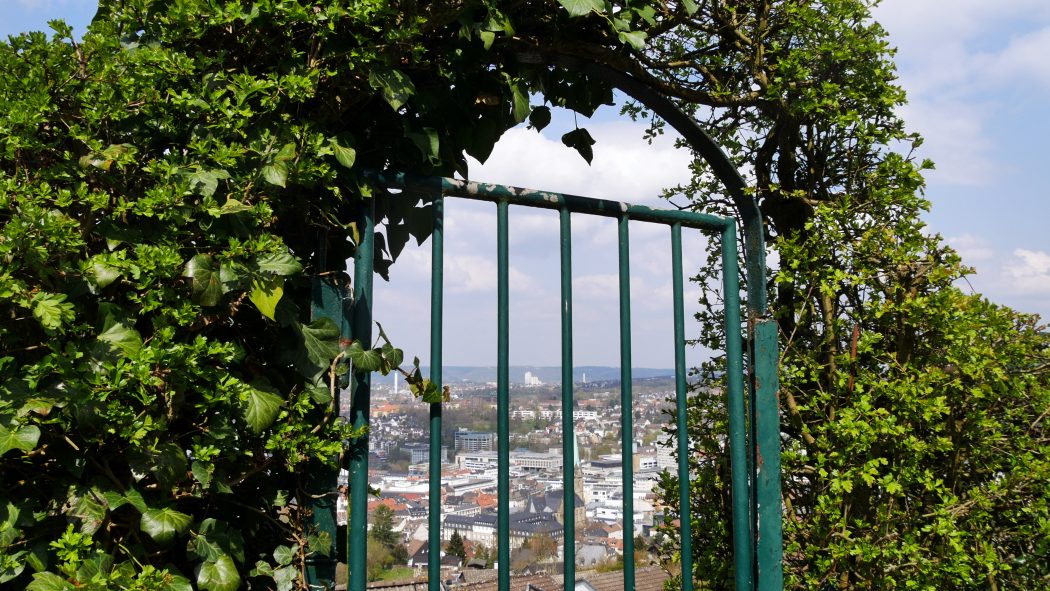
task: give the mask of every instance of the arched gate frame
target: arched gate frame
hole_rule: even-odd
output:
[[[600,199],[452,179],[410,179],[400,176],[379,179],[388,187],[425,193],[433,207],[431,311],[431,381],[442,387],[443,207],[445,196],[494,202],[497,209],[498,326],[497,379],[498,537],[499,589],[510,589],[509,504],[509,314],[508,245],[510,205],[558,210],[560,221],[561,275],[562,405],[564,515],[574,514],[573,458],[573,398],[571,214],[587,214],[617,218],[619,236],[619,282],[621,361],[621,409],[632,409],[629,241],[629,221],[669,225],[671,242],[676,383],[677,431],[686,434],[687,402],[682,255],[682,228],[705,230],[721,238],[726,339],[726,401],[729,418],[728,436],[732,473],[734,556],[737,589],[778,589],[780,537],[768,521],[779,521],[779,492],[770,500],[771,484],[779,489],[778,457],[763,461],[754,443],[759,425],[770,420],[778,430],[776,407],[761,409],[760,391],[776,385],[776,326],[766,321],[751,325],[751,388],[745,389],[736,219],[676,210],[663,210]],[[362,239],[355,262],[355,288],[354,339],[371,343],[371,261],[374,220],[367,213],[361,227]],[[430,405],[430,557],[440,556],[441,506],[441,403]],[[367,535],[367,451],[361,449],[351,460],[350,540],[363,541]],[[680,486],[683,590],[693,589],[692,573],[689,486]],[[368,374],[354,376],[352,413],[356,425],[368,425]],[[350,590],[357,591],[365,588],[365,558],[362,543],[349,543]],[[565,581],[575,581],[575,523],[566,517],[563,527]],[[633,515],[633,473],[630,461],[623,461],[624,522]],[[634,590],[633,537],[624,535],[625,590]],[[688,437],[678,437],[678,477],[681,483],[689,483]],[[631,458],[633,429],[631,412],[622,412],[622,457]],[[440,579],[439,560],[429,559],[431,591]]]
[[[515,205],[556,209],[560,212],[561,232],[563,434],[572,432],[571,213],[616,217],[619,224],[622,409],[631,408],[630,317],[628,246],[630,220],[667,224],[671,228],[678,433],[685,433],[687,395],[681,253],[682,227],[717,232],[722,241],[727,347],[726,403],[730,421],[728,437],[731,457],[735,588],[739,591],[770,591],[783,589],[777,329],[767,310],[764,232],[760,211],[732,163],[696,122],[663,96],[631,76],[610,67],[565,57],[556,57],[556,65],[586,70],[643,103],[680,133],[696,153],[707,161],[734,202],[740,220],[690,212],[659,210],[612,201],[449,179],[411,179],[400,175],[378,179],[390,187],[422,190],[432,195],[434,216],[432,272],[431,381],[441,387],[441,339],[443,224],[442,206],[445,195],[496,202],[498,223],[498,372],[497,376],[499,591],[510,591],[509,507],[508,206]],[[358,222],[361,238],[354,261],[353,307],[347,319],[335,287],[322,285],[315,293],[315,314],[337,317],[355,340],[371,344],[374,215],[369,207]],[[350,521],[346,544],[350,591],[363,591],[367,588],[365,544],[367,533],[368,441],[366,436],[350,459]],[[430,405],[430,477],[429,556],[440,557],[440,494],[441,404]],[[693,590],[688,486],[680,486],[683,591]],[[356,372],[351,379],[352,419],[356,427],[369,425],[370,374]],[[736,225],[740,222],[746,274],[747,347],[745,352],[741,330]],[[314,588],[326,588],[334,577],[334,559],[308,559],[308,580]],[[314,503],[314,524],[320,529],[334,531],[334,503],[323,500]],[[624,536],[624,590],[634,591],[633,536]],[[573,515],[572,462],[563,462],[564,515]],[[687,437],[678,437],[679,481],[689,482]],[[624,462],[624,516],[633,514],[631,495],[633,476],[629,462]],[[565,582],[575,581],[574,544],[564,542]],[[440,560],[428,560],[429,591],[440,590]],[[574,540],[574,523],[565,519],[563,541]],[[622,433],[632,433],[631,413],[623,413]],[[563,437],[563,457],[572,457],[572,438]],[[624,458],[631,456],[631,437],[622,437]],[[744,355],[748,355],[747,372],[744,376]]]

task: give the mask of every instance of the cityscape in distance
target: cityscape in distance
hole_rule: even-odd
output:
[[[646,550],[664,513],[655,488],[663,470],[675,471],[677,465],[665,433],[675,389],[674,369],[634,368],[632,372],[632,455],[622,457],[620,367],[580,366],[573,370],[573,457],[563,458],[561,367],[510,366],[510,525],[511,567],[515,572],[533,568],[558,573],[564,557],[563,462],[573,462],[574,513],[576,562],[578,569],[610,569],[622,564],[625,535],[632,537],[644,564],[648,559]],[[442,564],[448,568],[492,568],[497,555],[497,500],[496,367],[444,366],[441,380],[449,388],[450,400],[443,405],[441,526]],[[371,400],[369,480],[380,496],[369,498],[369,528],[375,528],[378,509],[380,525],[397,561],[390,565],[390,577],[424,573],[428,560],[429,457],[429,406],[410,394],[401,377],[375,375],[373,379]],[[625,460],[633,469],[633,516],[625,518],[622,478]],[[346,523],[346,498],[339,502],[339,520]],[[349,413],[349,396],[343,396],[342,413]]]

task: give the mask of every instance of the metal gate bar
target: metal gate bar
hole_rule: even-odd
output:
[[[689,444],[687,435],[687,376],[688,368],[685,357],[684,303],[681,227],[680,223],[673,223],[671,230],[674,341],[676,408],[676,425],[678,437],[678,483],[679,487],[680,559],[682,570],[682,591],[693,591],[691,517],[688,456]]]
[[[347,540],[348,588],[355,591],[364,591],[367,585],[366,558],[369,436],[367,432],[355,442],[356,449],[351,450],[349,465],[351,496],[348,509],[349,517],[349,529]],[[358,221],[360,239],[354,254],[354,272],[353,291],[354,295],[352,336],[368,346],[372,341],[372,307],[374,262],[373,258],[374,236],[374,203],[369,200],[362,208],[361,217]],[[354,371],[351,377],[351,421],[356,429],[362,429],[368,426],[370,413],[370,393],[371,373]]]
[[[620,326],[621,409],[621,446],[624,530],[624,591],[633,591],[635,587],[633,483],[633,399],[631,342],[629,221],[627,216],[621,216],[618,221],[619,302]]]
[[[563,518],[563,542],[564,586],[575,581],[575,465],[578,460],[573,417],[573,366],[572,343],[572,292],[570,211],[564,205],[559,211],[560,230],[561,286],[561,358],[562,422],[563,502],[562,510]]]
[[[439,391],[443,390],[442,374],[443,360],[443,324],[442,320],[443,300],[443,246],[444,198],[439,191],[433,198],[432,257],[431,285],[430,378]],[[441,500],[442,403],[438,402],[430,405],[429,464],[431,470],[437,466],[437,478],[432,470],[429,476],[428,555],[428,580],[440,581],[440,559],[441,544]]]
[[[687,401],[681,232],[683,227],[718,231],[722,244],[727,366],[726,386],[733,501],[733,536],[736,588],[740,591],[755,589],[754,575],[760,570],[754,561],[754,545],[767,549],[774,548],[774,539],[755,540],[756,528],[772,534],[774,524],[779,535],[779,499],[764,498],[775,484],[779,493],[779,472],[766,468],[755,511],[750,506],[752,474],[747,462],[749,440],[745,414],[736,229],[732,219],[694,212],[656,209],[607,200],[450,179],[413,180],[400,175],[378,179],[388,187],[420,189],[431,194],[433,206],[431,325],[431,379],[441,390],[443,269],[443,195],[494,202],[497,206],[498,312],[497,422],[498,440],[498,589],[510,590],[509,505],[509,315],[508,208],[510,204],[559,210],[560,227],[562,315],[563,549],[566,590],[575,584],[575,492],[571,485],[575,460],[572,411],[571,212],[617,218],[619,238],[619,280],[621,363],[621,410],[625,536],[624,543],[624,589],[634,591],[632,421],[629,255],[628,221],[647,221],[671,226],[674,306],[678,456],[680,488],[681,558],[683,590],[693,590],[687,424]],[[360,443],[364,450],[351,459],[352,487],[348,549],[351,591],[366,589],[365,554],[367,527],[367,435]],[[428,569],[430,591],[440,590],[441,486],[441,403],[430,406],[430,531]],[[374,222],[370,205],[360,222],[361,241],[355,253],[355,279],[354,338],[371,343],[372,237]],[[353,378],[353,424],[368,425],[369,377],[365,372]],[[763,370],[775,369],[775,325],[771,341],[766,328],[762,354],[773,357],[773,365],[764,362]],[[769,409],[761,414],[769,434]],[[759,526],[757,513],[762,513],[766,522]],[[776,423],[775,404],[771,420]]]

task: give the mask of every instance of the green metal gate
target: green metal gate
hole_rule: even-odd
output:
[[[420,191],[429,196],[433,206],[430,381],[442,388],[443,206],[445,196],[493,202],[497,211],[498,319],[497,412],[498,461],[497,550],[499,591],[510,591],[509,500],[509,348],[508,211],[510,205],[554,209],[560,215],[563,458],[573,457],[573,399],[571,214],[589,214],[618,219],[622,432],[624,520],[633,514],[632,424],[629,227],[631,221],[669,225],[672,250],[677,421],[678,434],[686,434],[687,372],[685,350],[682,253],[682,228],[707,231],[721,238],[727,357],[726,401],[729,418],[728,440],[732,474],[733,517],[732,522],[736,590],[742,591],[782,589],[782,548],[779,470],[779,421],[776,396],[777,333],[774,321],[753,314],[749,319],[747,352],[741,332],[738,245],[735,220],[701,213],[656,209],[607,200],[445,178],[415,179],[398,176],[377,179],[390,188]],[[346,548],[350,591],[366,590],[366,559],[368,469],[367,436],[351,456],[349,522]],[[355,256],[351,333],[355,340],[372,343],[372,301],[374,214],[369,205],[358,225],[361,237]],[[430,406],[429,591],[440,591],[441,515],[441,403]],[[563,461],[564,575],[566,590],[575,584],[575,536],[573,479],[572,462]],[[693,590],[689,486],[680,486],[681,558],[683,590]],[[351,381],[352,420],[358,428],[369,425],[370,374],[356,371]],[[749,249],[746,262],[749,279],[764,290],[765,269],[762,253]],[[635,590],[633,536],[624,535],[624,590]],[[678,476],[681,483],[689,483],[688,437],[678,437]],[[748,376],[744,374],[744,354],[749,355]]]

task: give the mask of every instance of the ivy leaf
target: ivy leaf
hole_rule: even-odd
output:
[[[276,308],[283,295],[284,278],[280,276],[274,276],[265,281],[257,279],[252,281],[252,290],[249,294],[249,299],[263,315],[271,320],[275,320],[275,314]]]
[[[79,487],[72,487],[69,492],[69,502],[70,508],[67,514],[80,520],[80,531],[88,535],[95,533],[101,525],[106,516],[107,509],[101,500],[105,497],[95,489],[86,489]]]
[[[191,516],[167,507],[156,509],[149,509],[141,515],[140,529],[158,543],[165,544],[173,540],[176,535],[180,535],[186,532],[192,522]]]
[[[252,431],[259,433],[270,425],[277,417],[284,400],[271,386],[257,382],[250,384],[244,410],[245,419]]]
[[[326,531],[318,531],[317,533],[309,535],[307,539],[307,546],[311,552],[316,552],[325,556],[330,556],[333,549],[331,535]]]
[[[439,403],[443,401],[443,396],[441,391],[435,383],[428,378],[424,378],[419,384],[412,388],[415,394],[420,397],[423,402],[429,404]]]
[[[220,215],[224,215],[240,213],[245,211],[249,211],[253,208],[251,206],[243,203],[237,199],[229,198],[217,212]]]
[[[223,294],[242,288],[242,276],[243,266],[235,264],[231,262],[221,262],[219,269],[219,279]]]
[[[293,591],[298,577],[298,569],[293,565],[288,565],[274,570],[273,577],[276,584],[276,591]]]
[[[275,157],[275,161],[281,163],[285,163],[295,159],[296,153],[296,147],[294,142],[289,142],[283,145]]]
[[[511,90],[513,106],[512,113],[512,118],[515,124],[520,123],[530,116],[531,110],[527,91],[523,89],[522,84],[512,81],[509,85]]]
[[[13,449],[17,449],[27,453],[36,447],[41,434],[39,427],[32,425],[28,425],[12,430],[10,430],[3,426],[0,426],[0,457]]]
[[[373,71],[369,73],[369,83],[372,88],[381,92],[382,96],[394,110],[399,110],[417,90],[409,77],[398,70],[392,69]]]
[[[65,579],[51,572],[38,572],[33,575],[33,581],[26,586],[26,591],[74,591],[74,585]]]
[[[206,489],[210,487],[214,471],[214,465],[210,462],[203,462],[195,459],[191,464],[191,472],[194,478]]]
[[[326,405],[332,402],[332,395],[328,386],[313,384],[306,388],[307,392],[309,393],[310,397],[317,405]]]
[[[139,352],[143,342],[140,333],[124,321],[115,321],[108,328],[97,337],[99,341],[107,345],[112,349],[120,350],[125,356],[133,356]]]
[[[552,115],[549,107],[545,106],[539,106],[534,108],[529,116],[529,123],[532,128],[540,131],[546,127],[551,121]]]
[[[642,31],[622,31],[618,33],[618,37],[621,43],[629,44],[633,48],[638,51],[643,51],[645,47],[645,42],[648,35]]]
[[[335,138],[329,139],[329,145],[338,162],[346,168],[353,168],[356,158],[356,152],[353,148],[341,146]]]
[[[210,197],[215,193],[220,179],[224,180],[230,178],[230,174],[226,170],[218,169],[213,170],[197,170],[189,175],[190,188],[195,192],[205,197]]]
[[[687,14],[691,16],[697,12],[698,6],[694,0],[682,0],[682,5],[685,9]]]
[[[388,371],[398,367],[402,364],[404,357],[403,351],[388,342],[382,348],[382,356]]]
[[[104,288],[111,284],[121,276],[121,271],[117,268],[107,264],[100,260],[96,260],[92,265],[91,270],[95,280],[96,285],[100,288]]]
[[[559,0],[559,2],[568,12],[573,17],[577,17],[586,15],[592,12],[601,12],[604,7],[604,3],[598,0]]]
[[[33,297],[32,314],[46,330],[55,330],[59,328],[65,323],[74,320],[74,306],[66,301],[66,294],[54,294],[46,292],[40,292]]]
[[[486,50],[490,49],[494,42],[495,38],[495,32],[491,31],[480,31],[479,35],[483,43],[483,45]]]
[[[294,559],[295,555],[298,551],[298,546],[296,543],[291,546],[286,546],[282,545],[277,547],[273,552],[273,556],[279,565],[283,566],[291,564]]]
[[[274,162],[276,163],[263,167],[261,173],[264,179],[271,184],[282,187],[286,187],[288,172],[287,166],[282,162]]]
[[[191,278],[192,282],[191,291],[191,300],[203,306],[215,306],[220,302],[223,293],[220,274],[212,256],[208,254],[197,254],[188,261],[183,272],[183,277]]]
[[[290,252],[284,251],[280,252],[263,254],[258,256],[255,261],[255,265],[259,271],[285,276],[289,276],[301,272],[303,268],[301,264]]]
[[[199,523],[197,535],[193,536],[187,545],[187,551],[193,558],[203,561],[215,561],[224,555],[228,555],[241,564],[245,562],[244,549],[244,540],[242,534],[236,529],[231,528],[226,522],[207,517]]]
[[[593,158],[593,151],[591,147],[595,144],[595,141],[590,135],[588,131],[584,128],[579,128],[567,133],[562,136],[562,143],[568,147],[576,149],[579,154],[590,164]]]
[[[143,497],[142,494],[133,488],[129,488],[127,492],[124,495],[124,500],[141,513],[147,511],[147,506]]]
[[[294,362],[299,372],[313,381],[328,369],[333,359],[340,353],[340,328],[329,318],[321,317],[307,325],[298,324],[301,341],[295,356]]]
[[[224,554],[214,561],[202,563],[197,572],[197,587],[206,591],[238,591],[241,582],[240,576],[233,561],[229,556]]]
[[[381,370],[383,364],[383,357],[378,349],[364,349],[359,341],[354,341],[347,349],[346,353],[350,359],[355,371],[368,372]]]

